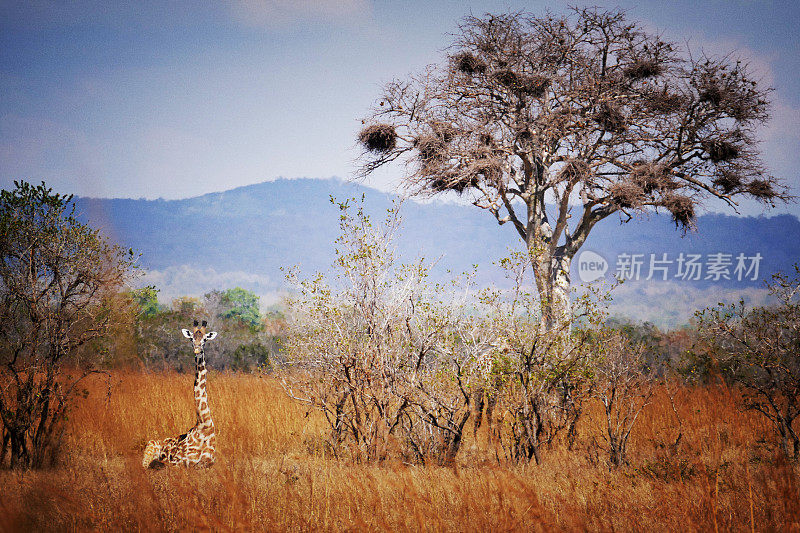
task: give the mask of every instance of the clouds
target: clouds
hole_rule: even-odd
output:
[[[793,193],[797,195],[800,184],[800,108],[793,106],[783,98],[777,97],[773,105],[771,120],[761,132],[764,141],[761,147],[765,161],[769,167],[769,171],[781,178],[793,189]]]
[[[189,265],[179,265],[160,270],[153,270],[145,271],[144,275],[137,280],[136,287],[152,285],[159,289],[159,302],[167,304],[176,298],[184,296],[199,297],[215,289],[222,290],[237,287],[241,287],[256,293],[260,298],[260,305],[265,308],[280,301],[285,290],[268,276],[239,271],[225,272],[219,272],[212,268],[196,268]]]
[[[750,307],[769,305],[775,302],[766,288],[754,287],[737,288],[714,286],[702,288],[678,281],[655,282],[641,281],[627,281],[611,291],[612,301],[608,309],[612,316],[634,317],[639,321],[649,321],[660,327],[675,328],[688,323],[694,316],[695,311],[717,306],[721,302],[727,304],[738,303],[741,299]]]

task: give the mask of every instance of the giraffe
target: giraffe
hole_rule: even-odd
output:
[[[217,336],[216,332],[206,332],[207,322],[203,321],[200,327],[195,319],[192,330],[182,329],[183,335],[192,341],[196,365],[196,370],[194,384],[194,395],[197,417],[196,425],[185,433],[177,437],[171,437],[158,441],[152,440],[147,443],[144,453],[143,464],[144,468],[160,468],[167,465],[202,466],[209,466],[214,463],[215,449],[215,429],[209,407],[206,388],[206,367],[204,353],[205,342],[213,339]]]

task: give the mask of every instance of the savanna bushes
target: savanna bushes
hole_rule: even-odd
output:
[[[589,292],[575,299],[571,315],[544,328],[538,314],[541,304],[528,282],[530,259],[521,253],[499,262],[510,282],[510,290],[477,290],[466,276],[448,286],[430,283],[426,264],[396,265],[391,240],[399,225],[397,210],[390,211],[384,223],[376,226],[363,211],[347,202],[341,204],[341,235],[336,244],[335,278],[319,274],[309,280],[290,275],[298,291],[290,302],[284,354],[287,362],[281,377],[290,396],[322,412],[329,427],[328,446],[335,455],[365,461],[399,458],[414,464],[454,464],[471,417],[476,430],[485,416],[496,459],[502,463],[543,463],[543,454],[560,447],[580,455],[576,430],[588,409],[602,407],[601,432],[594,437],[592,454],[614,467],[629,464],[630,437],[659,384],[667,394],[673,415],[662,430],[675,433],[660,444],[673,450],[683,439],[676,395],[682,381],[712,380],[715,375],[743,391],[744,405],[768,416],[781,436],[786,458],[796,464],[797,378],[798,317],[796,307],[798,279],[779,278],[784,301],[776,311],[757,310],[735,316],[718,310],[700,318],[698,329],[662,334],[652,327],[610,323],[603,311],[606,294]]]

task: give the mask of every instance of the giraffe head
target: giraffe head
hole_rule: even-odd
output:
[[[203,352],[205,342],[213,339],[217,336],[217,332],[206,332],[207,321],[203,321],[200,327],[195,319],[192,330],[186,329],[181,329],[184,336],[192,341],[194,352],[196,355]]]

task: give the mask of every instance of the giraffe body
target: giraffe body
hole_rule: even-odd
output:
[[[177,437],[171,437],[161,440],[152,440],[147,443],[143,458],[143,467],[148,468],[160,468],[167,465],[200,466],[210,466],[215,460],[215,429],[208,402],[206,386],[206,377],[207,373],[204,356],[204,343],[216,337],[216,332],[206,333],[206,321],[199,328],[196,320],[193,330],[183,329],[183,335],[192,340],[195,355],[196,369],[194,384],[194,398],[197,416],[197,422],[189,431]]]

